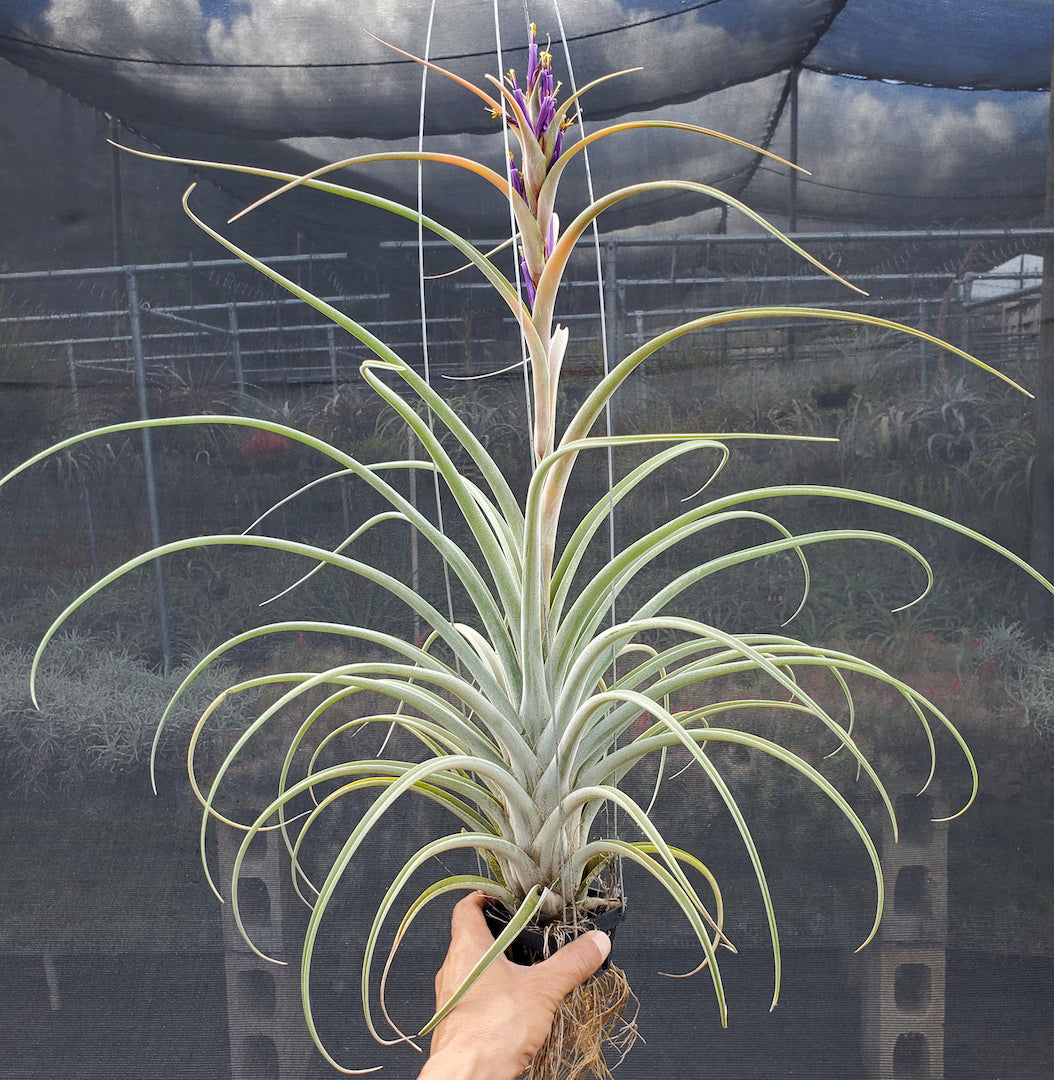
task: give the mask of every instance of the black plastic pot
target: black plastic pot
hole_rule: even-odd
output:
[[[525,966],[529,966],[540,962],[555,951],[561,941],[567,941],[595,930],[601,930],[613,941],[616,929],[626,916],[626,906],[624,901],[615,906],[589,916],[579,916],[573,933],[568,934],[568,927],[561,927],[562,934],[558,935],[553,925],[544,926],[528,925],[523,929],[506,950],[506,955],[514,962]],[[484,915],[491,933],[496,937],[508,923],[510,915],[497,901],[490,900],[484,908]],[[602,970],[608,969],[611,954],[602,964]]]

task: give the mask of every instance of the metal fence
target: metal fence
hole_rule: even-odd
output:
[[[852,310],[903,322],[964,347],[997,364],[1034,354],[1040,279],[1023,261],[1051,229],[796,234],[794,240],[869,293],[860,297],[806,263],[790,262],[787,250],[770,236],[722,235],[606,241],[596,253],[585,244],[570,263],[559,319],[572,327],[571,358],[589,367],[606,352],[610,360],[684,320],[747,305],[785,305]],[[75,394],[86,382],[117,378],[222,385],[245,395],[349,382],[367,350],[315,311],[266,281],[238,260],[222,260],[0,274],[0,336],[8,369],[32,367],[32,380],[69,385]],[[266,260],[330,303],[361,321],[420,368],[426,344],[433,372],[456,375],[480,375],[517,361],[518,341],[512,316],[489,296],[490,285],[461,276],[428,285],[428,339],[422,335],[420,314],[407,299],[416,245],[390,245],[408,256],[403,293],[374,291],[347,281],[346,254],[284,255]],[[816,361],[843,347],[844,330],[820,319],[788,318],[724,326],[706,337],[685,337],[667,351],[675,356],[704,355],[710,363]],[[922,379],[930,352],[916,343]]]

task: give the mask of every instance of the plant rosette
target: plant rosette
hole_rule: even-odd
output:
[[[804,436],[695,432],[596,435],[607,406],[641,365],[684,336],[741,322],[820,320],[879,327],[932,343],[1005,379],[969,354],[915,329],[852,311],[790,306],[746,307],[703,315],[657,335],[615,362],[562,424],[558,421],[559,381],[570,332],[554,320],[560,283],[574,249],[607,210],[643,194],[681,195],[722,203],[840,282],[844,281],[754,211],[714,185],[677,179],[630,184],[596,198],[562,226],[556,210],[559,179],[593,144],[631,130],[722,139],[795,169],[767,151],[697,125],[656,120],[617,123],[585,133],[577,119],[580,99],[613,75],[596,79],[561,102],[550,55],[530,29],[526,79],[488,77],[492,94],[422,59],[418,61],[480,96],[520,151],[500,169],[452,153],[391,151],[349,159],[301,176],[248,166],[151,156],[192,166],[251,174],[278,185],[262,202],[303,186],[391,213],[446,241],[495,290],[519,327],[530,389],[526,440],[533,470],[523,499],[463,416],[394,350],[365,326],[234,244],[185,205],[191,218],[221,245],[318,311],[370,350],[360,374],[416,448],[404,458],[367,464],[330,442],[288,424],[238,415],[177,416],[115,424],[64,440],[14,469],[0,484],[92,437],[193,424],[233,425],[313,451],[328,468],[241,531],[171,541],[129,560],[97,581],[59,615],[39,645],[30,675],[34,698],[41,655],[60,627],[107,585],[159,557],[218,546],[283,553],[327,573],[348,573],[383,590],[430,630],[419,642],[366,625],[322,618],[257,625],[212,648],[189,672],[160,720],[158,739],[173,708],[202,673],[240,645],[275,635],[338,638],[361,647],[362,657],[308,672],[294,667],[234,681],[204,713],[189,742],[190,779],[202,805],[201,852],[209,882],[220,896],[205,859],[207,828],[213,821],[243,833],[228,888],[233,915],[250,946],[262,956],[243,922],[238,882],[246,853],[263,830],[277,829],[286,847],[294,886],[310,909],[299,963],[306,1026],[325,1059],[343,1073],[361,1072],[337,1061],[318,1034],[313,1009],[313,961],[321,924],[381,823],[411,795],[438,805],[454,823],[451,832],[428,836],[391,879],[369,923],[360,973],[363,1019],[377,1041],[391,1045],[427,1035],[528,924],[581,923],[607,904],[590,892],[629,863],[655,880],[691,928],[697,948],[692,970],[709,976],[722,1025],[728,1014],[718,951],[728,947],[719,882],[705,861],[657,827],[652,809],[666,780],[667,754],[698,773],[730,817],[756,879],[771,945],[775,1004],[783,977],[779,930],[766,869],[722,755],[707,750],[731,746],[761,755],[811,784],[854,829],[870,861],[877,892],[869,942],[882,916],[884,886],[877,844],[853,805],[802,747],[800,731],[783,741],[752,728],[752,718],[780,716],[814,728],[874,791],[896,830],[893,802],[858,738],[853,685],[869,681],[883,687],[924,731],[934,776],[938,730],[962,753],[971,777],[962,810],[977,794],[977,770],[971,751],[939,706],[895,675],[862,657],[779,633],[733,633],[684,613],[692,593],[721,575],[782,554],[800,568],[800,594],[790,623],[810,598],[810,553],[819,545],[856,541],[888,545],[925,583],[906,607],[928,593],[933,575],[923,554],[892,534],[848,526],[794,532],[775,515],[788,500],[826,501],[909,514],[983,544],[1042,582],[1021,558],[962,524],[881,495],[818,484],[770,484],[716,496],[707,492],[740,439],[833,442]],[[483,890],[510,916],[484,958],[449,1002],[410,1037],[384,1009],[384,983],[399,946],[420,912],[442,896],[468,889]],[[511,206],[517,253],[485,252],[418,209],[329,179],[332,172],[396,161],[464,170],[490,185]],[[268,532],[278,513],[308,491],[333,483],[359,484],[386,504],[333,548]],[[632,1000],[626,987],[560,1015],[538,1073],[570,1076],[603,1060],[603,1040],[633,1033],[621,1012]],[[370,531],[411,530],[439,561],[459,595],[458,611],[356,555],[356,543]],[[698,479],[679,509],[618,551],[606,540],[609,515],[668,468],[695,465]],[[268,804],[252,820],[234,821],[220,807],[252,753],[274,729],[289,731]],[[206,784],[198,778],[195,751],[222,700],[263,687],[273,690]],[[564,499],[579,459],[633,447],[640,459],[573,516]],[[463,542],[421,510],[401,479],[433,479]],[[355,818],[319,871],[306,859],[306,845],[345,806]],[[767,535],[716,555],[694,555],[713,533],[747,524]],[[458,855],[478,860],[476,871],[446,871],[405,903],[416,874]],[[625,776],[652,766],[655,794],[639,803],[619,785]],[[349,720],[341,709],[355,697],[387,704]],[[382,939],[396,907],[403,911],[379,973]],[[687,569],[662,570],[685,545],[694,545]],[[378,732],[380,747],[372,757],[360,752],[362,732]],[[389,731],[412,743],[417,752],[399,757]],[[381,1008],[389,1033],[374,1014],[379,976]]]

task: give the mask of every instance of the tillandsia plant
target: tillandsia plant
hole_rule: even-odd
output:
[[[780,938],[769,883],[751,827],[713,749],[724,743],[758,752],[813,784],[856,831],[873,868],[877,895],[870,941],[882,916],[882,872],[876,843],[847,797],[800,750],[757,731],[757,717],[780,716],[816,726],[870,784],[896,827],[892,801],[854,733],[852,680],[871,679],[892,690],[923,728],[934,766],[934,729],[945,728],[965,756],[976,793],[977,773],[971,753],[942,710],[909,685],[864,659],[779,633],[731,633],[685,612],[690,593],[719,575],[783,553],[801,567],[801,607],[808,600],[811,548],[833,541],[866,540],[896,547],[933,579],[924,556],[888,533],[852,528],[794,531],[768,510],[776,499],[836,500],[905,512],[973,538],[1033,574],[1021,559],[963,526],[879,495],[822,486],[772,484],[708,499],[703,493],[730,456],[734,433],[594,435],[605,409],[636,369],[670,342],[708,328],[751,320],[822,319],[882,326],[941,345],[925,333],[865,314],[803,307],[749,307],[705,315],[666,331],[618,359],[562,425],[558,420],[560,371],[570,335],[554,316],[561,280],[575,247],[605,210],[649,191],[690,193],[744,215],[833,277],[837,277],[752,210],[714,186],[682,178],[631,184],[594,199],[561,228],[555,206],[563,172],[593,143],[634,129],[669,129],[746,144],[703,127],[655,120],[613,124],[585,134],[573,126],[581,96],[605,80],[599,78],[561,102],[550,55],[531,28],[526,79],[489,77],[490,93],[420,59],[479,96],[519,145],[506,171],[454,154],[427,151],[378,153],[346,160],[303,176],[226,163],[182,163],[252,174],[278,183],[268,199],[300,185],[393,213],[445,239],[495,289],[519,326],[531,386],[528,439],[533,469],[523,498],[456,411],[412,367],[370,330],[247,253],[197,217],[184,198],[187,213],[219,243],[333,321],[372,351],[360,374],[418,442],[425,454],[368,465],[336,446],[288,425],[240,416],[185,416],[113,425],[54,446],[9,475],[90,436],[146,427],[223,423],[271,431],[313,450],[332,468],[312,484],[344,477],[372,489],[388,505],[333,549],[258,532],[267,515],[245,532],[200,536],[164,544],[125,563],[87,590],[57,618],[39,648],[101,588],[154,558],[216,544],[271,549],[371,581],[405,604],[431,630],[421,643],[350,622],[281,622],[248,629],[203,656],[174,697],[173,704],[209,666],[243,642],[286,632],[341,636],[371,645],[373,656],[310,673],[294,670],[238,680],[215,702],[268,683],[281,691],[247,726],[207,785],[194,772],[194,744],[214,711],[206,710],[190,747],[191,779],[203,805],[202,846],[211,820],[245,830],[228,890],[240,926],[239,871],[261,830],[278,828],[288,848],[294,884],[310,907],[300,964],[304,1014],[319,1050],[340,1072],[356,1071],[335,1059],[316,1031],[311,969],[318,935],[343,881],[359,870],[371,832],[410,795],[422,796],[450,814],[450,832],[426,836],[387,886],[366,937],[360,980],[365,1023],[381,1043],[408,1040],[383,1009],[390,1036],[377,1023],[374,994],[387,920],[401,910],[381,980],[381,999],[391,957],[422,910],[451,890],[482,889],[505,911],[493,946],[453,998],[419,1030],[425,1036],[528,924],[552,928],[556,941],[620,904],[618,867],[632,862],[666,891],[695,934],[697,970],[708,973],[723,1024],[727,1005],[718,954],[726,939],[720,886],[703,857],[657,827],[651,807],[629,796],[622,779],[651,762],[661,789],[667,752],[676,749],[718,793],[749,856],[766,916],[774,967],[773,1003],[781,990]],[[519,259],[481,250],[417,209],[326,178],[331,171],[395,160],[451,166],[482,177],[512,206]],[[538,1075],[604,1071],[603,1041],[632,1032],[632,1018],[618,1016],[629,992],[617,968],[565,1003],[564,1043],[547,1047],[533,1067]],[[355,557],[356,541],[383,523],[402,522],[430,546],[468,601],[469,613],[454,615],[391,574]],[[619,550],[606,550],[605,522],[616,507],[668,467],[699,461],[699,492],[680,510]],[[234,822],[219,807],[260,734],[291,714],[297,717],[268,803],[252,821]],[[564,498],[580,457],[633,446],[640,459],[572,522]],[[669,554],[723,526],[746,523],[768,530],[771,537],[659,577]],[[394,481],[414,471],[435,476],[467,539],[460,543],[421,511]],[[305,844],[326,817],[374,792],[320,875],[305,864]],[[417,757],[359,757],[354,735],[369,730],[400,732],[417,747]],[[479,854],[478,870],[444,872],[404,897],[419,870],[440,867],[455,852]],[[339,720],[339,704],[369,691],[388,704],[366,716]],[[838,708],[804,686],[803,668],[818,669],[842,703]],[[744,697],[744,676],[769,687]],[[603,1016],[603,1031],[577,1021]],[[621,828],[609,826],[608,808],[617,810]]]

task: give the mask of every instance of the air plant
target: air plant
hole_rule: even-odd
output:
[[[282,692],[248,724],[208,785],[194,774],[194,746],[213,712],[207,709],[190,744],[191,779],[203,805],[201,844],[212,819],[245,831],[228,889],[239,927],[239,869],[256,836],[277,827],[287,844],[295,887],[310,907],[300,963],[305,1020],[320,1051],[337,1070],[352,1073],[325,1048],[313,1019],[312,964],[318,934],[345,877],[358,873],[371,832],[410,795],[423,796],[450,814],[450,832],[425,837],[389,884],[368,930],[360,978],[365,1023],[382,1044],[410,1040],[383,1011],[391,1036],[378,1024],[373,998],[382,936],[396,908],[401,912],[383,973],[421,910],[451,891],[482,889],[504,909],[504,925],[476,971],[416,1035],[426,1035],[529,923],[552,928],[558,939],[620,904],[617,867],[632,862],[661,885],[695,934],[697,971],[707,972],[723,1024],[727,1005],[717,951],[726,946],[720,885],[699,852],[686,851],[620,783],[629,772],[653,762],[661,789],[667,753],[676,749],[719,795],[749,856],[765,912],[773,960],[773,1004],[781,991],[780,937],[769,882],[752,830],[712,748],[729,744],[758,752],[813,784],[856,831],[872,866],[877,893],[870,941],[881,919],[884,888],[878,849],[859,813],[825,774],[797,750],[752,730],[750,717],[780,715],[817,728],[870,784],[896,827],[892,801],[854,733],[853,679],[872,679],[892,689],[925,731],[934,772],[934,729],[945,728],[965,757],[976,794],[977,768],[967,746],[940,708],[906,683],[864,659],[778,633],[730,633],[685,611],[688,594],[719,574],[784,553],[801,569],[799,612],[808,599],[811,548],[850,539],[890,545],[919,567],[929,589],[931,570],[919,550],[890,534],[853,527],[792,532],[769,508],[775,499],[837,500],[904,512],[970,536],[1034,575],[1021,559],[963,526],[877,494],[816,485],[764,486],[706,499],[737,438],[802,438],[728,433],[592,434],[607,405],[641,364],[682,336],[745,320],[825,319],[875,326],[915,336],[985,365],[917,330],[854,312],[800,307],[748,307],[699,317],[666,331],[616,361],[564,423],[557,422],[558,387],[570,331],[554,321],[561,278],[575,247],[605,210],[645,193],[677,191],[725,204],[837,279],[841,279],[736,198],[707,183],[677,179],[632,184],[595,198],[563,227],[556,213],[558,186],[567,167],[592,144],[627,131],[671,130],[731,141],[773,159],[774,155],[704,127],[656,120],[612,124],[570,140],[579,100],[609,74],[561,101],[549,54],[531,28],[526,79],[489,77],[490,93],[424,60],[419,61],[477,94],[519,144],[506,172],[455,154],[426,151],[377,153],[342,161],[302,176],[233,164],[162,160],[245,173],[278,182],[269,199],[301,186],[391,212],[443,238],[494,287],[519,326],[530,378],[529,443],[534,469],[522,501],[476,434],[422,376],[370,330],[241,249],[195,215],[186,194],[185,210],[206,233],[369,348],[360,375],[420,444],[416,456],[368,464],[312,434],[275,421],[232,416],[187,416],[116,424],[53,446],[5,478],[92,435],[188,424],[234,424],[278,434],[319,454],[332,468],[316,481],[360,482],[388,504],[332,550],[255,531],[195,537],[168,543],[130,560],[87,590],[57,618],[40,645],[33,668],[56,631],[101,589],[138,566],[171,553],[218,545],[271,549],[371,581],[405,604],[430,631],[419,643],[366,626],[319,620],[256,626],[212,649],[190,672],[161,721],[206,669],[243,642],[283,633],[338,635],[369,644],[375,655],[311,673],[294,670],[235,681],[216,702],[268,683]],[[512,206],[519,271],[503,273],[498,252],[486,253],[417,209],[329,179],[331,171],[383,161],[421,162],[460,168],[488,182]],[[434,551],[471,606],[457,617],[394,576],[356,558],[356,542],[369,530],[401,521]],[[699,490],[681,509],[620,550],[605,550],[608,515],[669,465],[698,462]],[[301,706],[270,800],[253,821],[233,822],[220,811],[221,797],[259,734]],[[597,493],[594,504],[572,522],[564,498],[579,458],[627,446],[638,448],[640,462]],[[678,571],[631,600],[672,552],[726,525],[747,522],[770,536]],[[303,854],[320,821],[364,792],[374,793],[320,876],[308,871]],[[423,513],[392,479],[413,472],[435,476],[468,538],[461,544]],[[417,758],[359,757],[354,736],[365,730],[399,731],[417,746]],[[570,1018],[628,995],[617,968],[564,1005]],[[536,1074],[568,1061],[604,1073],[603,1040],[590,1033],[591,1046],[552,1047]],[[442,866],[452,852],[479,854],[478,870],[444,872],[414,896],[403,897],[417,870]],[[337,720],[339,703],[366,691],[380,696],[388,707],[358,718]],[[804,668],[820,670],[842,703],[837,710],[803,687]],[[623,831],[608,828],[605,808],[616,808]],[[743,697],[744,677],[769,688]],[[604,1034],[617,1038],[633,1021],[622,1019]],[[563,1025],[572,1044],[580,1026]]]

